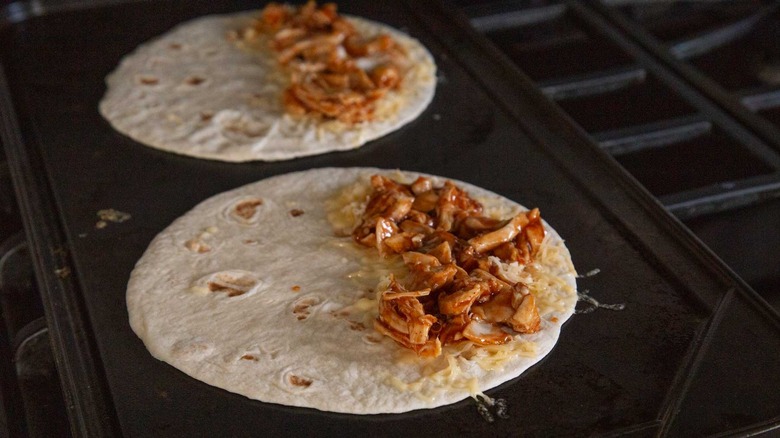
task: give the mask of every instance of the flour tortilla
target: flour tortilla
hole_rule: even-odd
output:
[[[365,256],[377,251],[356,245],[350,237],[337,237],[326,212],[346,188],[368,183],[370,175],[379,172],[404,182],[412,182],[418,174],[365,168],[328,168],[292,173],[263,180],[209,198],[171,224],[153,240],[131,274],[126,295],[131,325],[153,356],[206,383],[264,402],[354,414],[396,413],[450,404],[515,378],[553,349],[563,323],[572,315],[577,301],[574,269],[561,237],[550,227],[542,250],[558,256],[539,263],[559,282],[545,297],[536,296],[542,319],[542,330],[532,335],[518,335],[506,348],[516,353],[484,370],[479,363],[453,357],[449,345],[438,359],[423,359],[375,331],[371,323],[376,314],[375,294],[366,289],[376,287],[375,274],[381,270],[382,258]],[[526,209],[510,200],[468,184],[455,181],[489,210],[503,216]],[[230,281],[246,293],[231,297],[226,293],[208,291],[207,282]],[[259,203],[254,214],[236,215],[236,206]]]
[[[100,114],[118,131],[145,145],[171,152],[202,158],[234,162],[257,160],[274,161],[355,148],[398,129],[418,117],[434,97],[436,81],[436,68],[431,54],[416,40],[386,25],[355,17],[347,17],[363,35],[390,34],[408,54],[411,67],[398,90],[392,90],[378,102],[374,121],[348,125],[336,120],[321,122],[308,118],[295,118],[285,113],[280,95],[290,81],[277,65],[274,55],[262,40],[254,50],[228,39],[227,33],[246,28],[259,11],[202,17],[182,24],[138,48],[124,58],[116,69],[106,78],[107,90],[99,105]]]

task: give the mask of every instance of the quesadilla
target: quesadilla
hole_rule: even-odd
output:
[[[131,274],[126,295],[130,325],[154,357],[205,383],[260,401],[351,414],[397,413],[446,405],[477,395],[518,376],[549,353],[558,339],[562,324],[573,314],[577,298],[574,266],[561,237],[534,210],[467,183],[424,174],[371,168],[328,168],[292,173],[265,179],[209,198],[173,222],[153,240]]]
[[[270,4],[262,11],[206,16],[186,22],[142,45],[121,60],[117,68],[106,77],[107,90],[99,105],[100,113],[116,130],[145,145],[171,152],[202,158],[234,162],[254,160],[274,161],[355,148],[398,129],[418,117],[433,99],[436,83],[436,68],[432,56],[420,42],[389,26],[357,17],[337,15],[334,4],[318,6],[311,2],[299,7]]]

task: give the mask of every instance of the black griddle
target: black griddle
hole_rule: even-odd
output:
[[[194,16],[260,7],[254,2],[196,1],[117,1],[11,4],[0,24],[0,99],[2,136],[34,260],[73,434],[79,436],[574,436],[694,436],[720,434],[748,435],[780,428],[780,316],[708,250],[592,140],[534,87],[532,81],[470,27],[463,16],[437,1],[379,4],[367,1],[340,1],[340,11],[386,22],[421,40],[434,55],[439,68],[437,94],[431,106],[413,123],[358,150],[273,163],[232,164],[186,158],[145,147],[112,130],[95,109],[105,89],[103,80],[123,55],[145,41]],[[151,357],[128,325],[124,296],[128,275],[152,238],[172,221],[208,196],[273,175],[323,166],[373,166],[421,171],[465,180],[539,209],[568,243],[576,268],[583,273],[598,267],[600,274],[579,280],[579,287],[603,303],[625,303],[625,311],[598,310],[573,317],[564,327],[558,344],[548,357],[520,377],[487,393],[508,401],[510,418],[488,423],[480,417],[472,399],[441,408],[394,415],[354,416],[261,403],[204,384]],[[96,229],[97,211],[108,207],[132,214],[132,220]]]

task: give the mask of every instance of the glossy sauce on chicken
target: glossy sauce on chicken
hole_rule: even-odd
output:
[[[380,35],[370,38],[363,37],[348,20],[338,15],[336,4],[330,3],[318,7],[313,0],[300,7],[271,3],[264,8],[260,17],[243,34],[244,39],[251,40],[260,35],[269,36],[271,49],[276,53],[278,63],[287,71],[290,77],[290,84],[284,92],[283,99],[286,111],[290,114],[300,116],[304,115],[338,120],[348,123],[357,123],[372,120],[376,101],[401,84],[406,56],[402,48],[389,35]]]
[[[507,271],[507,265],[524,266],[532,263],[545,237],[545,230],[537,208],[502,220],[483,215],[483,206],[450,181],[436,187],[429,178],[420,177],[410,184],[403,184],[381,175],[372,175],[371,181],[372,190],[359,224],[352,233],[354,240],[362,245],[375,248],[381,256],[400,255],[410,274],[401,283],[392,275],[379,296],[379,315],[374,324],[376,330],[423,357],[435,357],[441,354],[442,346],[468,340],[477,345],[499,345],[513,340],[513,334],[527,334],[539,331],[541,320],[534,296],[523,282]]]

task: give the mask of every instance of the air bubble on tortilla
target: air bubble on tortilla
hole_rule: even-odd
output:
[[[267,123],[257,120],[246,114],[235,110],[221,110],[214,116],[213,121],[220,127],[222,135],[229,139],[238,141],[242,141],[248,138],[256,138],[266,136],[272,126]]]
[[[258,290],[263,285],[263,281],[255,274],[249,271],[237,270],[227,270],[210,274],[203,277],[196,281],[192,289],[199,290],[204,287],[213,295],[217,295],[232,298],[251,294]]]
[[[199,338],[183,339],[176,342],[171,346],[171,353],[173,356],[188,360],[197,360],[209,357],[215,349],[212,343],[202,338],[198,337]]]
[[[300,321],[306,320],[322,301],[321,297],[317,295],[311,294],[299,298],[292,303],[292,314]]]
[[[283,343],[283,339],[277,338],[273,340],[265,340],[262,344],[249,346],[249,349],[259,351],[261,355],[265,357],[268,360],[274,360],[285,350],[285,346]]]
[[[204,254],[210,252],[212,247],[202,240],[198,238],[194,238],[189,240],[185,243],[185,247],[191,252],[197,254]]]
[[[295,392],[301,392],[310,390],[313,385],[315,385],[315,380],[305,373],[295,370],[289,369],[281,372],[282,388],[288,391]]]
[[[213,245],[209,243],[214,234],[219,231],[216,227],[211,226],[206,228],[198,234],[192,237],[184,243],[185,248],[194,254],[205,254],[211,252],[213,248]]]
[[[228,221],[244,225],[254,225],[259,222],[260,214],[265,201],[261,198],[253,196],[246,196],[233,201],[222,210],[221,216]]]

